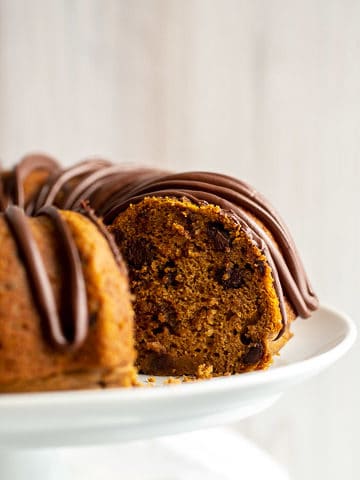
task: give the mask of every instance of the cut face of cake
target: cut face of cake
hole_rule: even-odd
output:
[[[133,313],[131,305],[126,269],[119,255],[114,256],[113,247],[101,232],[102,225],[76,212],[59,211],[53,207],[44,208],[36,217],[28,218],[20,207],[9,206],[0,217],[0,392],[14,392],[96,388],[107,386],[130,386],[134,379]]]
[[[223,375],[261,369],[271,364],[272,358],[291,336],[290,325],[297,315],[308,317],[319,303],[310,286],[290,235],[278,216],[264,199],[246,184],[222,175],[195,172],[163,176],[118,196],[104,217],[129,266],[131,287],[135,295],[136,333],[139,370],[145,373],[162,375],[203,374]]]
[[[196,205],[186,200],[147,197],[139,203],[128,207],[123,214],[118,216],[111,227],[129,265],[132,290],[135,296],[134,308],[136,312],[136,336],[138,352],[138,364],[140,371],[160,375],[197,374],[201,368],[216,374],[232,373],[265,367],[270,363],[275,341],[283,329],[282,318],[270,268],[263,253],[251,240],[244,229],[229,216],[213,205]],[[282,339],[288,338],[287,327]]]

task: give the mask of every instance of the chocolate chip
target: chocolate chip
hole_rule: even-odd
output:
[[[250,345],[252,341],[251,337],[248,335],[247,330],[248,329],[243,329],[245,330],[241,333],[240,338],[241,342],[245,345]]]
[[[253,365],[257,363],[262,359],[263,355],[263,346],[260,344],[254,344],[256,345],[250,347],[247,353],[245,353],[242,357],[242,362],[246,365]]]
[[[125,256],[129,266],[136,269],[141,269],[142,266],[147,265],[151,263],[155,256],[156,250],[154,245],[149,241],[143,238],[140,238],[128,243],[125,253]]]
[[[254,272],[254,268],[250,265],[252,264],[247,263],[244,265],[244,269],[248,271],[253,273]]]
[[[196,217],[194,214],[190,213],[189,212],[185,218],[185,221],[184,228],[188,231],[190,235],[193,235],[194,233],[194,226],[196,222]]]
[[[236,263],[233,267],[218,269],[215,275],[216,281],[226,289],[231,289],[229,288],[237,289],[242,287],[245,283],[244,273],[244,269],[240,268]]]
[[[177,317],[177,313],[174,307],[174,306],[169,303],[168,303],[161,305],[158,317],[162,317],[163,321],[170,324],[173,328],[176,326],[178,322]]]
[[[116,243],[120,246],[123,243],[124,239],[124,234],[123,232],[119,230],[116,230],[112,232]]]
[[[176,286],[178,285],[178,281],[176,279],[177,274],[177,270],[175,268],[175,262],[171,260],[167,261],[163,268],[160,268],[158,273],[158,277],[164,281],[166,287],[167,286]]]
[[[236,314],[232,311],[231,310],[227,312],[226,316],[226,320],[228,321],[232,319]]]
[[[229,231],[225,229],[224,225],[218,221],[213,222],[209,222],[207,226],[207,232],[208,236],[212,242],[215,250],[218,251],[223,251],[227,248],[229,248],[231,244],[231,240]]]
[[[136,216],[136,221],[138,225],[144,224],[145,223],[143,222],[148,223],[150,213],[148,208],[143,209],[139,210]]]
[[[172,286],[176,286],[178,285],[178,281],[176,280],[177,274],[177,272],[175,271],[169,271],[171,272],[167,272],[165,276],[165,284],[168,285]]]
[[[153,329],[153,334],[158,334],[163,332],[166,327],[170,334],[177,334],[179,326],[178,318],[176,309],[174,307],[169,301],[160,305],[157,313],[153,315],[153,321],[158,323],[159,325]]]
[[[89,325],[90,327],[94,325],[95,325],[95,324],[97,320],[97,314],[98,312],[94,311],[96,312],[91,312],[89,316]]]
[[[257,260],[254,264],[256,268],[259,272],[261,276],[264,276],[266,271],[264,262],[260,260]]]
[[[166,324],[161,324],[161,325],[157,327],[152,330],[152,333],[156,335],[159,334],[163,333],[166,326]]]
[[[171,355],[167,354],[159,354],[152,352],[147,356],[150,362],[149,371],[153,371],[157,374],[163,374],[167,372],[175,370],[176,361]]]
[[[166,269],[167,268],[174,268],[176,266],[174,261],[172,260],[168,260],[165,264],[164,268]]]

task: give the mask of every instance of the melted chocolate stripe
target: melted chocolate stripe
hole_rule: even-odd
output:
[[[3,177],[1,174],[1,167],[0,169],[0,211],[4,211],[5,210],[8,203],[8,197],[6,193],[6,186],[5,186]]]
[[[231,189],[237,191],[241,196],[241,201],[235,201],[234,203],[244,206],[246,201],[246,208],[258,218],[260,219],[265,226],[269,229],[282,250],[285,257],[293,264],[291,269],[297,281],[301,284],[304,291],[308,289],[311,296],[315,295],[308,280],[297,249],[292,237],[285,223],[277,212],[260,193],[244,182],[221,174],[206,174],[206,172],[195,172],[190,175],[192,179],[198,179],[203,180],[209,177],[209,180],[216,178],[216,187],[223,187],[227,190]]]
[[[69,322],[73,335],[69,345],[75,348],[79,347],[84,341],[87,335],[88,327],[88,316],[87,295],[84,275],[81,262],[80,255],[67,223],[62,217],[57,208],[52,206],[42,208],[37,214],[37,216],[48,216],[54,223],[55,227],[59,233],[59,237],[63,250],[63,259],[65,263],[67,272],[69,272],[69,280],[67,298],[70,298],[70,311],[71,317]]]
[[[67,346],[67,341],[62,333],[54,296],[41,255],[32,234],[25,215],[21,209],[13,205],[8,207],[4,214],[9,227],[12,232],[19,251],[20,256],[23,260],[35,294],[35,299],[46,322],[46,328],[55,344],[62,346]]]
[[[126,270],[124,262],[112,234],[110,233],[101,221],[95,214],[94,210],[90,208],[88,204],[84,200],[81,205],[80,213],[85,216],[95,225],[98,230],[103,236],[107,242],[109,246],[117,264],[124,274]]]
[[[120,180],[124,187],[124,179],[129,178],[133,179],[140,175],[147,174],[148,171],[153,172],[153,169],[140,169],[135,172],[139,175],[135,175],[134,168],[129,169],[122,165],[106,165],[99,168],[92,168],[92,164],[89,164],[89,169],[86,175],[79,179],[78,182],[70,192],[65,199],[62,200],[60,204],[62,209],[73,209],[78,207],[83,200],[87,201],[93,193],[97,193],[99,188],[106,184],[107,195],[109,192],[109,185],[115,181],[116,185],[116,192],[118,189],[118,183]],[[70,167],[67,171],[74,172],[75,167]]]
[[[147,168],[131,169],[130,171],[123,168],[122,166],[118,165],[116,174],[97,179],[90,188],[84,189],[84,185],[80,183],[79,187],[83,191],[79,194],[77,202],[73,204],[72,208],[76,208],[77,204],[80,199],[88,199],[95,210],[101,215],[101,206],[103,206],[110,202],[113,196],[118,194],[119,186],[120,182],[122,186],[122,191],[129,189],[131,189],[134,182],[139,183],[147,181],[151,178],[154,178],[154,170]]]
[[[45,268],[44,262],[34,238],[26,216],[23,210],[11,204],[6,210],[4,214],[6,220],[13,235],[31,283],[35,301],[38,306],[42,318],[44,322],[44,329],[55,346],[61,349],[79,346],[86,337],[88,317],[85,286],[79,257],[73,240],[64,221],[53,206],[40,213],[48,216],[53,220],[63,239],[64,253],[64,259],[71,273],[70,285],[74,290],[72,302],[75,307],[71,309],[73,316],[72,320],[75,325],[73,339],[66,339],[58,313],[53,290]]]
[[[125,183],[122,178],[116,183],[113,184],[113,193],[99,207],[99,211],[102,215],[107,217],[108,213],[119,204],[128,199],[134,197],[143,192],[148,185],[156,185],[156,182],[164,177],[164,172],[159,170],[155,170],[145,175],[134,175]],[[151,188],[152,192],[155,189]]]
[[[140,167],[135,169],[127,165],[118,165],[110,164],[106,161],[86,161],[64,171],[60,178],[54,179],[43,187],[36,204],[37,209],[46,204],[54,203],[55,197],[58,208],[65,209],[77,210],[82,201],[90,200],[91,206],[95,209],[96,213],[101,215],[101,208],[109,202],[113,196],[118,196],[120,183],[122,192],[132,189],[134,184],[138,185],[158,177],[160,172],[163,176],[166,172],[147,167]],[[66,189],[72,180],[75,180],[75,185],[70,188],[67,193],[63,194],[62,198],[56,198],[57,194],[62,190]],[[46,199],[47,194],[51,197]],[[78,168],[81,167],[80,174]]]
[[[191,172],[187,173],[175,175],[176,178],[182,178],[194,180],[206,181],[213,186],[216,179],[216,186],[222,186],[228,189],[232,189],[243,195],[251,201],[255,208],[252,212],[268,227],[277,242],[283,244],[283,252],[286,256],[287,253],[292,254],[292,260],[294,264],[292,271],[298,282],[302,284],[302,288],[305,292],[306,288],[313,300],[309,300],[313,306],[313,310],[317,309],[318,303],[317,299],[308,279],[295,244],[290,232],[285,223],[277,211],[268,203],[267,199],[252,187],[245,182],[222,174],[202,172]],[[260,215],[263,209],[267,214],[267,219]],[[283,237],[286,242],[281,242]],[[270,225],[266,224],[270,219]]]
[[[31,209],[30,202],[25,206],[25,199],[24,184],[28,176],[35,171],[40,170],[51,172],[60,170],[60,166],[55,160],[48,156],[43,154],[33,154],[25,156],[10,172],[4,172],[0,165],[0,210],[4,211],[8,205],[16,205],[22,208]]]
[[[60,167],[58,163],[53,159],[45,155],[39,154],[35,154],[24,157],[15,167],[13,171],[14,183],[14,203],[20,207],[25,208],[24,182],[29,174],[37,170],[45,170],[49,172],[54,171],[59,171]]]
[[[77,205],[75,204],[88,199],[94,187],[99,181],[106,181],[108,177],[113,177],[113,175],[119,172],[119,166],[115,166],[111,165],[113,166],[105,167],[102,169],[95,170],[95,172],[91,173],[76,185],[67,197],[62,206],[63,209],[72,209]]]
[[[287,231],[282,226],[277,219],[270,215],[267,210],[255,202],[255,196],[249,198],[233,189],[226,188],[217,185],[211,185],[211,191],[218,197],[212,203],[216,203],[221,206],[221,200],[228,200],[232,205],[226,208],[236,209],[238,215],[243,214],[247,211],[255,215],[273,235],[280,249],[285,260],[285,263],[272,245],[273,242],[268,237],[266,242],[271,252],[273,257],[279,259],[276,263],[281,277],[286,282],[287,288],[285,288],[299,313],[302,317],[306,318],[311,315],[312,307],[316,307],[317,303],[308,284],[304,270],[294,247],[289,248],[293,241]],[[182,189],[190,188],[189,182],[182,180],[163,180],[156,183],[156,188],[160,190],[178,189]],[[198,181],[192,181],[191,184],[191,189],[196,190],[200,198],[204,198],[205,193],[208,189],[208,184]],[[245,221],[251,224],[252,230],[256,229],[259,236],[264,232],[246,215]],[[151,186],[142,190],[142,194],[151,192],[152,188]],[[289,272],[293,272],[294,282]]]
[[[39,193],[35,206],[35,211],[36,211],[45,206],[53,205],[59,192],[72,180],[82,175],[86,175],[109,165],[109,162],[104,160],[88,160],[78,164],[74,167],[62,171],[58,174],[51,177],[44,185]]]
[[[239,185],[237,190],[241,196],[237,198],[237,194],[232,200],[236,206],[246,209],[262,222],[271,233],[279,247],[286,264],[279,268],[280,274],[288,273],[292,275],[301,294],[306,305],[306,308],[300,309],[298,313],[305,318],[311,315],[311,311],[316,309],[318,305],[318,301],[311,287],[298,253],[291,235],[281,218],[262,196],[245,184],[239,181]],[[283,262],[278,251],[271,241],[270,245],[274,255],[279,256],[279,262]],[[235,182],[223,176],[217,175],[217,177],[226,179],[225,187]],[[225,196],[229,196],[229,189],[225,188]],[[288,284],[291,279],[288,274],[285,278]],[[292,287],[287,290],[295,294]],[[248,191],[248,196],[245,195]]]

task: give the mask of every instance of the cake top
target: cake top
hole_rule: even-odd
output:
[[[46,271],[45,263],[33,234],[30,224],[30,218],[23,209],[15,205],[9,205],[2,214],[16,244],[19,256],[25,267],[34,298],[43,322],[43,326],[45,335],[55,347],[61,350],[73,350],[79,348],[86,339],[89,325],[89,316],[86,283],[79,248],[67,223],[60,210],[53,206],[44,207],[36,213],[36,217],[48,217],[55,231],[61,260],[66,277],[63,281],[63,290],[61,294],[61,310],[67,312],[65,324],[57,305],[51,281]],[[106,240],[120,271],[127,276],[127,270],[120,253],[112,236],[87,204],[83,202],[80,213],[95,226],[97,230]]]
[[[184,197],[196,203],[205,202],[219,206],[236,220],[247,232],[250,237],[260,250],[265,254],[272,269],[275,286],[279,299],[283,319],[286,319],[284,299],[284,293],[300,317],[307,318],[318,308],[318,300],[311,286],[293,239],[286,226],[279,215],[265,198],[247,183],[225,175],[207,172],[191,172],[163,175],[154,173],[153,179],[138,184],[134,182],[131,187],[124,192],[119,188],[118,194],[108,203],[103,211],[105,223],[111,223],[115,217],[131,203],[136,203],[148,196],[167,196]],[[264,225],[265,229],[258,224],[256,218]]]
[[[25,197],[25,181],[35,172],[41,172],[45,173],[45,178],[49,175],[62,170],[58,162],[54,159],[46,155],[40,154],[32,154],[26,156],[10,171],[3,171],[0,167],[0,211],[4,211],[8,205],[13,204],[25,209],[27,208]]]
[[[34,296],[43,320],[45,333],[53,345],[60,349],[71,349],[78,348],[86,338],[88,329],[88,313],[86,287],[78,249],[66,222],[54,204],[55,196],[64,185],[69,190],[69,182],[73,177],[73,169],[76,175],[88,175],[98,168],[112,165],[104,160],[84,162],[69,170],[64,170],[53,158],[40,154],[26,155],[11,171],[0,171],[0,211],[3,215],[19,251],[19,255],[26,269]],[[53,290],[45,269],[45,265],[33,236],[29,223],[29,216],[47,216],[54,226],[61,249],[63,262],[68,276],[64,303],[68,303],[66,309],[69,313],[67,333],[64,328],[56,304]],[[79,201],[77,211],[87,218],[105,238],[122,273],[126,274],[127,270],[113,238],[106,228],[86,202]],[[27,195],[26,182],[30,179],[38,188]]]
[[[25,177],[35,170],[45,170],[49,172],[41,187],[26,207],[28,212],[33,215],[52,205],[63,209],[80,210],[83,201],[87,200],[97,214],[103,216],[105,224],[109,224],[132,203],[136,203],[148,196],[184,197],[196,203],[206,203],[218,205],[244,229],[257,247],[264,253],[272,270],[274,284],[279,300],[283,323],[283,328],[279,335],[285,330],[287,316],[284,297],[288,299],[297,315],[307,319],[318,306],[318,300],[310,284],[294,242],[284,222],[266,199],[246,182],[219,173],[202,172],[171,173],[153,168],[116,164],[100,159],[86,160],[66,169],[60,169],[58,163],[46,156],[31,156],[25,158],[9,175],[14,179],[1,182],[7,187],[0,188],[0,205],[5,205],[9,202],[24,206],[24,192]]]

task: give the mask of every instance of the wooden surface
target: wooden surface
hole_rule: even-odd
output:
[[[177,1],[69,0],[0,0],[0,156],[5,164],[11,163],[30,150],[46,150],[68,163],[96,153],[118,160],[144,161],[179,169],[212,169],[235,174],[250,181],[268,196],[282,213],[292,230],[321,300],[347,311],[357,320],[359,311],[360,233],[360,2],[353,0],[254,1],[210,0]],[[360,355],[357,344],[352,353],[327,373],[288,394],[272,410],[241,424],[239,428],[265,447],[287,466],[295,480],[360,478],[358,447],[360,384],[358,370]]]

